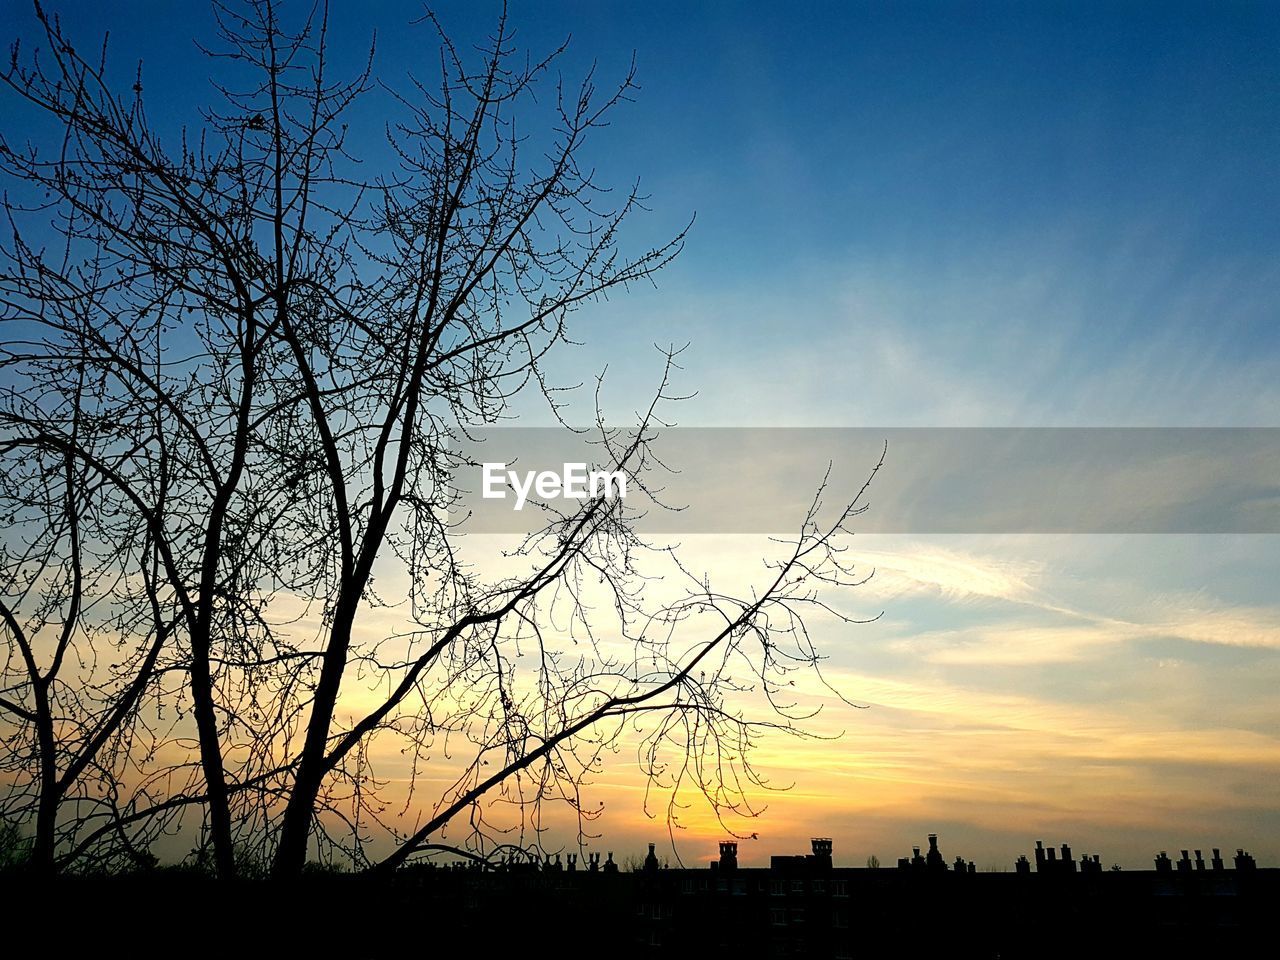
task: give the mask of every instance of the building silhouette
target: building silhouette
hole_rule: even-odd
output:
[[[511,861],[487,872],[472,866],[418,868],[407,875],[419,888],[417,902],[448,917],[453,930],[483,929],[500,917],[504,925],[572,932],[574,942],[608,944],[588,954],[613,957],[909,957],[1070,958],[1124,956],[1199,957],[1246,956],[1247,937],[1270,934],[1270,914],[1280,895],[1280,870],[1262,869],[1241,849],[1229,864],[1215,848],[1210,859],[1188,850],[1176,862],[1161,852],[1151,870],[1104,870],[1099,853],[1076,857],[1068,843],[1053,848],[1041,842],[1007,868],[981,871],[962,855],[947,861],[936,834],[929,834],[926,845],[897,860],[897,868],[837,867],[831,838],[813,838],[809,853],[771,856],[768,867],[741,866],[737,840],[720,841],[717,858],[700,867],[661,866],[653,843],[639,868],[629,873],[588,853],[585,871],[553,857],[535,863]]]
[[[721,840],[717,857],[700,866],[664,866],[653,844],[634,868],[622,869],[612,851],[532,856],[516,849],[498,863],[417,863],[389,875],[317,875],[287,886],[221,885],[195,875],[161,874],[64,885],[56,896],[31,883],[0,885],[2,911],[12,926],[58,909],[76,917],[65,936],[99,936],[146,904],[148,936],[129,947],[133,956],[168,956],[191,938],[191,904],[227,920],[228,927],[273,930],[290,917],[288,947],[270,948],[271,936],[243,956],[515,955],[536,948],[572,957],[742,959],[783,957],[852,958],[1108,958],[1112,957],[1211,958],[1267,955],[1259,946],[1274,942],[1273,914],[1280,899],[1280,869],[1260,867],[1243,848],[1231,857],[1187,849],[1176,859],[1160,851],[1149,870],[1104,869],[1098,853],[1077,857],[1067,843],[1049,847],[1042,840],[1010,864],[982,869],[931,835],[893,868],[839,866],[840,848],[828,837],[813,838],[808,852],[772,856],[767,866],[743,866],[737,840]],[[199,956],[230,956],[211,939]],[[330,914],[360,922],[330,923]]]

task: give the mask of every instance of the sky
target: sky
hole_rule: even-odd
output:
[[[552,371],[568,383],[608,370],[605,403],[623,415],[644,403],[662,370],[654,344],[687,344],[676,386],[697,394],[675,416],[686,427],[1280,426],[1280,176],[1280,8],[1266,3],[512,3],[517,40],[540,52],[572,36],[560,68],[568,80],[595,64],[602,86],[636,60],[640,90],[588,150],[602,180],[623,189],[638,179],[651,207],[623,240],[637,250],[674,233],[696,214],[685,251],[655,284],[582,309],[572,321],[577,347],[559,353]],[[805,849],[808,836],[833,836],[837,862],[891,861],[938,831],[944,853],[1006,868],[1038,838],[1140,868],[1160,849],[1248,847],[1266,865],[1280,864],[1280,601],[1275,592],[1280,551],[1275,535],[870,535],[854,537],[854,555],[876,575],[848,602],[874,624],[821,628],[831,674],[864,710],[829,708],[819,724],[842,739],[764,745],[761,760],[794,790],[774,795],[742,862]],[[110,5],[54,4],[89,36],[110,26],[115,50],[144,57],[147,83],[198,95],[205,69],[188,41],[209,26],[204,6],[125,0]],[[430,70],[435,48],[412,3],[335,4],[337,48],[351,65],[376,28],[376,67],[389,78]],[[667,832],[639,811],[637,778],[620,762],[601,783],[608,845],[630,850]],[[755,541],[706,535],[688,549],[727,578],[749,576]],[[478,38],[490,27],[496,4],[443,2],[435,8],[455,38]],[[679,849],[686,861],[713,856],[716,829],[692,813]],[[370,132],[382,119],[375,96],[356,118]],[[551,424],[548,412],[530,403],[520,425]]]

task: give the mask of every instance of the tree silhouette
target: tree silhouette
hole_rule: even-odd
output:
[[[72,822],[116,821],[130,755],[146,752],[151,731],[138,723],[137,706],[157,682],[159,659],[173,633],[173,624],[162,619],[153,588],[156,576],[154,543],[134,513],[103,509],[97,478],[69,449],[90,457],[101,454],[101,438],[87,409],[96,399],[82,364],[75,364],[69,397],[55,397],[37,388],[21,398],[30,413],[49,403],[49,412],[64,419],[66,445],[36,444],[25,449],[26,456],[7,464],[8,482],[0,498],[9,532],[0,548],[0,570],[5,586],[0,615],[9,643],[0,708],[18,722],[0,764],[14,779],[4,802],[5,812],[34,806],[34,834],[28,850],[29,863],[41,873],[52,873],[60,837],[59,813],[67,806],[75,811]],[[116,852],[134,863],[146,857],[126,836]],[[159,815],[148,826],[163,826]]]
[[[545,803],[563,802],[588,822],[579,787],[632,725],[642,721],[645,772],[674,792],[695,785],[721,815],[752,815],[750,746],[760,728],[800,730],[786,688],[793,670],[820,668],[802,616],[821,603],[816,587],[856,584],[833,540],[860,509],[856,501],[819,528],[816,504],[752,596],[729,597],[638,537],[625,502],[597,497],[546,518],[515,554],[523,573],[489,577],[461,560],[456,504],[469,459],[458,450],[470,431],[505,417],[518,393],[540,390],[558,413],[557,391],[542,367],[576,307],[651,276],[681,251],[685,235],[629,258],[618,233],[644,197],[606,191],[582,159],[590,137],[634,91],[632,73],[602,93],[591,76],[574,89],[553,78],[553,61],[519,54],[505,11],[472,63],[428,14],[441,48],[435,82],[413,79],[403,92],[373,82],[373,55],[354,78],[331,79],[327,10],[287,27],[270,0],[240,5],[215,4],[220,36],[204,50],[221,78],[218,102],[179,131],[159,130],[143,105],[144,72],[125,90],[112,86],[105,51],[84,55],[56,17],[35,6],[43,41],[31,55],[16,47],[4,83],[41,142],[0,139],[8,227],[0,289],[4,328],[0,452],[11,479],[5,494],[11,525],[0,586],[9,652],[0,692],[6,768],[17,777],[5,813],[37,820],[35,849],[46,870],[141,859],[152,840],[198,810],[202,850],[224,878],[252,858],[283,878],[299,874],[310,855],[340,853],[364,867],[389,869],[434,848],[450,822],[466,823],[458,849],[484,857],[505,842],[494,802],[535,821]],[[646,486],[676,350],[652,402],[625,431],[598,420],[590,433],[602,463]],[[375,176],[356,161],[345,118],[361,96],[384,96],[389,163]],[[397,829],[370,748],[386,738],[410,758],[415,829]],[[375,573],[390,561],[405,573],[404,595],[382,596]],[[675,593],[652,600],[645,588],[658,562]],[[768,701],[764,716],[749,716],[735,698],[753,690]],[[438,766],[452,778],[436,797],[421,798]],[[409,624],[386,633],[386,608]]]

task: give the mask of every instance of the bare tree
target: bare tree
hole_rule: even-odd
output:
[[[136,784],[129,758],[146,751],[156,734],[137,712],[145,692],[154,693],[159,658],[172,630],[156,604],[154,543],[132,515],[102,509],[104,502],[92,473],[65,449],[36,447],[33,455],[8,464],[8,482],[0,496],[9,536],[0,545],[0,622],[9,642],[0,671],[0,711],[8,718],[6,749],[0,765],[12,778],[10,791],[3,799],[4,814],[34,806],[34,832],[28,853],[29,865],[43,875],[56,870],[55,850],[78,841],[78,834],[98,823],[116,824]],[[43,393],[8,398],[34,418],[36,410],[65,417],[69,441],[86,454],[99,448],[90,401],[93,390],[79,367],[67,410]],[[126,834],[111,834],[112,843],[96,846],[98,863],[145,860],[146,853]],[[163,825],[160,817],[149,819],[149,831]],[[59,817],[68,806],[75,816]]]
[[[99,704],[123,758],[103,776],[134,791],[105,824],[68,809],[67,864],[114,836],[140,842],[196,808],[218,875],[232,877],[248,858],[295,876],[311,854],[338,852],[362,865],[391,868],[441,845],[440,832],[463,817],[464,838],[447,846],[487,857],[507,839],[494,804],[534,824],[547,803],[564,802],[584,826],[593,814],[579,790],[626,731],[640,724],[644,769],[674,797],[691,784],[722,814],[752,815],[750,746],[761,728],[795,730],[802,717],[786,694],[793,670],[820,668],[803,614],[823,605],[816,588],[854,583],[834,539],[860,509],[856,500],[821,528],[816,506],[753,596],[728,597],[635,534],[632,510],[602,496],[557,513],[517,550],[518,575],[490,576],[464,562],[455,509],[469,461],[458,441],[509,414],[512,397],[531,389],[562,409],[542,365],[576,307],[650,277],[680,252],[685,236],[627,257],[618,233],[644,197],[606,191],[583,160],[590,139],[634,89],[632,73],[602,93],[591,76],[572,89],[552,76],[558,50],[538,61],[518,54],[505,11],[472,63],[427,14],[441,46],[437,77],[398,91],[372,82],[371,63],[350,80],[332,80],[326,10],[287,28],[270,0],[216,7],[221,36],[206,52],[225,70],[220,103],[180,131],[158,131],[144,110],[142,69],[123,93],[111,84],[105,48],[91,58],[37,5],[44,41],[35,55],[16,50],[4,78],[12,97],[57,130],[46,146],[0,139],[10,237],[3,248],[4,395],[0,452],[15,462],[55,463],[67,481],[20,477],[18,498],[46,530],[45,565],[83,576],[76,526],[89,509],[98,517],[93,572],[123,598],[135,651]],[[598,420],[590,433],[602,463],[646,486],[676,351],[667,351],[667,371],[650,407],[625,431]],[[86,650],[112,619],[88,613],[64,574],[33,581],[44,629],[64,610],[53,660]],[[25,655],[5,694],[9,716],[42,732],[23,757],[46,769],[62,734],[39,699],[53,674]],[[380,177],[363,173],[346,140],[349,108],[362,95],[383,96],[393,165]],[[388,813],[372,746],[396,740],[411,766],[416,827],[405,832]],[[126,719],[174,717],[170,735],[145,750],[119,734]],[[391,561],[406,574],[403,596],[383,597],[375,568]],[[361,627],[383,607],[401,611],[406,626],[389,634]],[[419,796],[446,751],[452,784],[432,799]],[[23,653],[29,628],[5,613],[11,641]],[[734,698],[762,696],[766,715],[752,719]],[[669,578],[660,596],[646,589],[659,562]]]

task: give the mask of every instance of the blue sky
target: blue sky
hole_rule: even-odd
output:
[[[566,378],[609,362],[618,402],[634,402],[657,373],[644,345],[689,340],[687,385],[703,393],[681,413],[686,423],[978,425],[1275,424],[1280,403],[1268,363],[1280,348],[1275,306],[1280,288],[1279,84],[1280,11],[1268,3],[709,4],[513,3],[518,40],[537,53],[573,37],[559,67],[570,81],[596,61],[601,84],[621,75],[635,52],[641,91],[590,150],[603,182],[624,187],[639,177],[655,212],[632,223],[631,243],[659,240],[697,212],[688,250],[652,290],[585,312],[576,328],[586,347],[567,356]],[[106,9],[74,1],[61,7],[87,37],[109,26],[122,70],[144,54],[148,89],[199,96],[207,70],[185,38],[206,32],[210,15],[202,4],[123,2]],[[405,27],[421,9],[414,3],[334,4],[335,50],[350,64],[376,29],[379,74],[394,79],[409,71],[430,76],[435,51],[429,26]],[[444,2],[436,10],[458,39],[478,39],[490,28],[497,4]],[[386,102],[374,95],[358,117],[372,153]]]
[[[618,359],[641,355],[646,342],[691,340],[688,382],[703,393],[683,414],[685,423],[869,424],[1273,425],[1279,405],[1269,361],[1279,346],[1275,306],[1280,291],[1277,100],[1279,15],[1264,5],[1036,4],[826,4],[797,10],[769,4],[541,5],[519,27],[534,46],[573,33],[567,67],[597,57],[604,77],[636,53],[643,90],[599,145],[600,169],[621,185],[636,175],[653,195],[655,213],[636,235],[655,238],[692,210],[699,216],[688,250],[653,292],[625,298],[586,318],[601,328],[574,362],[598,365],[606,358],[623,393],[643,383],[643,373]],[[473,24],[460,5],[441,9],[449,23]]]
[[[700,392],[677,415],[683,425],[758,426],[1280,426],[1280,6],[1259,3],[709,4],[513,3],[519,38],[538,52],[573,34],[561,68],[572,79],[597,60],[600,80],[621,76],[635,51],[641,91],[590,148],[602,180],[624,188],[638,176],[654,211],[631,225],[635,247],[663,238],[697,213],[686,252],[648,289],[583,309],[572,330],[584,345],[559,355],[555,371],[565,380],[588,379],[609,363],[608,402],[624,413],[644,401],[661,368],[650,344],[691,341],[678,386]],[[886,862],[936,827],[947,852],[1003,865],[1031,844],[1030,832],[1139,867],[1159,848],[1249,846],[1268,864],[1280,860],[1274,781],[1280,773],[1280,611],[1274,589],[1280,553],[1274,537],[1100,537],[867,538],[860,547],[879,572],[857,610],[886,613],[877,624],[828,638],[851,696],[880,708],[831,719],[852,733],[842,746],[774,755],[805,789],[774,801],[760,855],[801,845],[816,818],[851,863],[874,851]],[[147,88],[179,99],[202,91],[206,68],[187,41],[209,25],[204,6],[123,0],[110,5],[62,4],[88,36],[110,25],[117,53],[146,57]],[[376,26],[379,71],[390,78],[434,62],[430,28],[405,29],[413,3],[337,4],[338,43],[351,57]],[[447,2],[436,10],[459,39],[485,31],[496,4]],[[620,791],[608,829],[638,845],[651,834]],[[697,548],[730,569],[745,548],[706,543]],[[373,132],[383,109],[372,96],[357,120]],[[549,423],[533,405],[521,423]]]

